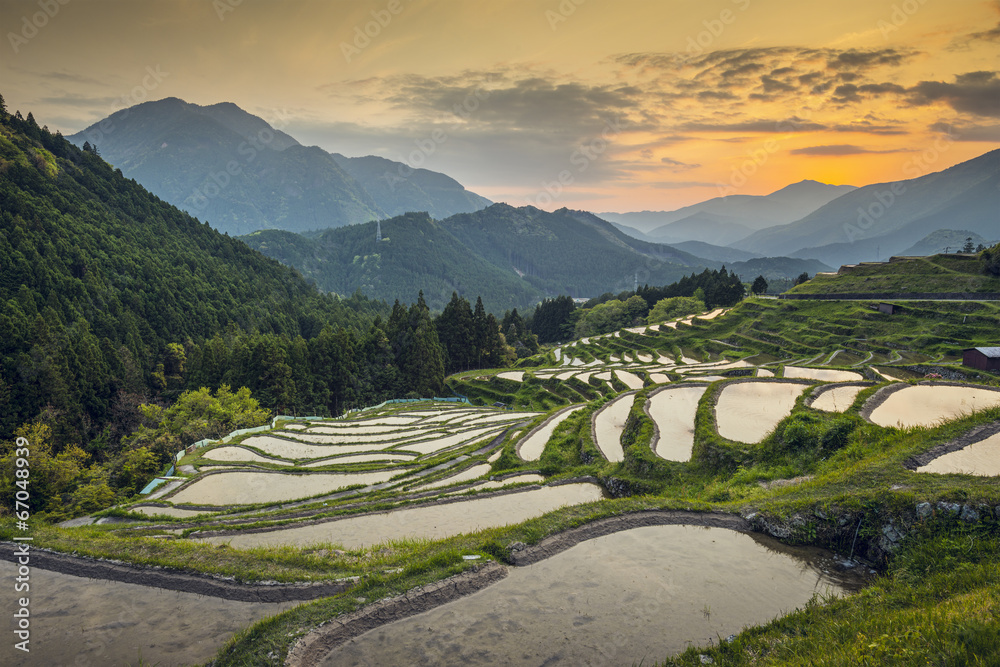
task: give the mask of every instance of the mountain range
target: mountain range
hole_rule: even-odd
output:
[[[663,243],[675,243],[689,241],[709,242],[718,245],[728,245],[748,236],[755,231],[792,222],[801,218],[840,196],[855,189],[849,185],[830,185],[811,180],[804,180],[767,195],[732,195],[710,199],[703,202],[671,211],[648,211],[629,213],[600,213],[600,217],[611,222],[630,227],[642,234],[644,238]]]
[[[818,259],[831,265],[836,265],[884,259],[893,254],[899,254],[931,233],[941,229],[964,229],[987,238],[995,237],[1000,226],[1000,150],[993,151],[941,171],[906,180],[869,185],[844,194],[795,222],[761,230],[731,246],[750,252]]]
[[[349,294],[359,289],[367,296],[388,300],[413,300],[420,288],[431,309],[442,309],[454,292],[472,299],[481,294],[486,309],[497,313],[514,308],[527,309],[546,296],[590,297],[633,289],[636,284],[665,285],[693,272],[720,268],[723,264],[748,281],[759,275],[784,278],[831,269],[818,261],[789,258],[750,258],[729,262],[706,259],[674,247],[631,238],[607,222],[589,213],[564,208],[550,213],[530,206],[515,208],[503,203],[479,211],[454,215],[437,222],[425,213],[410,213],[387,220],[343,227],[305,235],[276,230],[259,231],[239,238],[262,253],[295,268],[325,291]]]
[[[202,107],[173,97],[125,108],[67,138],[80,147],[87,143],[97,147],[102,157],[157,196],[225,232],[237,235],[268,228],[301,231],[323,229],[379,219],[409,211],[427,211],[436,218],[481,209],[492,202],[471,192],[446,175],[373,156],[352,158],[299,144],[294,138],[229,102]]]

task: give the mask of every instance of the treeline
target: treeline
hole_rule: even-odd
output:
[[[717,270],[706,269],[698,275],[693,273],[672,284],[658,287],[645,286],[633,291],[625,291],[618,294],[606,293],[588,301],[580,308],[575,308],[573,300],[567,296],[548,299],[537,305],[527,324],[542,343],[558,342],[572,338],[610,332],[625,327],[645,324],[655,307],[665,301],[649,321],[662,321],[661,317],[691,314],[702,310],[735,305],[746,295],[746,287],[735,273],[722,268]]]

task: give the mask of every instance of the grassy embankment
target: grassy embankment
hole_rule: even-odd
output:
[[[960,257],[944,255],[927,256],[886,263],[858,265],[838,275],[818,275],[811,280],[790,290],[790,294],[914,292],[926,293],[949,292],[1000,293],[1000,277],[985,275],[982,270],[982,263],[976,256]]]

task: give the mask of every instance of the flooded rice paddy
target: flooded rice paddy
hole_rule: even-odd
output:
[[[463,533],[518,523],[568,505],[573,505],[600,500],[603,496],[601,487],[591,483],[572,483],[465,501],[405,509],[361,516],[305,526],[257,533],[209,537],[205,541],[215,543],[228,543],[235,548],[281,545],[302,546],[323,543],[338,544],[349,550],[399,539],[440,539]]]
[[[845,593],[844,582],[822,571],[830,569],[829,555],[814,549],[796,549],[725,529],[684,526],[656,526],[634,529],[586,541],[535,565],[512,569],[506,578],[483,590],[414,617],[376,628],[334,649],[320,664],[330,667],[372,665],[537,665],[654,664],[693,645],[706,645],[750,625],[764,623],[807,603],[814,593]]]
[[[719,434],[727,439],[748,443],[759,443],[783,419],[790,414],[796,400],[806,388],[805,384],[776,382],[750,382],[730,384],[724,387],[719,397],[715,411]]]
[[[15,650],[8,644],[0,653],[4,665],[29,667],[68,665],[136,665],[143,664],[170,667],[203,663],[211,659],[232,635],[257,621],[295,606],[297,602],[267,604],[233,601],[203,595],[152,588],[140,585],[73,576],[33,567],[31,571],[31,642],[29,655]],[[13,581],[17,566],[7,561],[0,561],[0,574],[5,581]],[[5,629],[13,630],[11,622],[7,620]]]
[[[1000,406],[1000,391],[984,387],[937,385],[918,385],[905,387],[889,396],[883,403],[873,410],[870,416],[871,421],[881,426],[919,427],[931,427],[952,419],[983,409]]]
[[[867,387],[862,386],[851,385],[847,386],[836,386],[826,390],[819,394],[812,402],[811,407],[828,412],[843,412],[852,405],[858,394]]]
[[[614,462],[623,461],[624,455],[620,440],[625,423],[634,401],[634,395],[626,394],[610,402],[595,415],[594,422],[594,435],[595,443],[600,451],[609,461]]]
[[[960,450],[943,455],[918,468],[917,472],[935,473],[942,474],[956,473],[980,476],[1000,477],[1000,433],[972,444]]]
[[[658,430],[658,438],[651,445],[654,452],[663,459],[675,461],[689,461],[694,443],[694,432],[695,416],[699,401],[706,390],[708,386],[677,386],[658,391],[649,398],[647,409]]]
[[[535,461],[540,459],[546,445],[557,427],[573,413],[586,406],[580,405],[571,408],[560,413],[527,437],[520,445],[518,449],[519,456],[526,461]]]

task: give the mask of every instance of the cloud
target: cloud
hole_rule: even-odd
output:
[[[907,90],[908,97],[907,102],[912,106],[926,106],[942,101],[956,111],[989,117],[1000,117],[1000,79],[995,72],[984,72],[980,71],[958,75],[954,84],[938,81],[922,81]]]
[[[824,125],[795,117],[779,120],[753,120],[729,123],[691,122],[683,123],[679,128],[685,131],[702,132],[757,132],[766,133],[770,132],[777,133],[808,132],[826,129]]]
[[[887,49],[862,50],[851,49],[837,53],[827,60],[828,67],[839,70],[865,70],[883,66],[897,67],[914,55],[910,51],[889,48]]]
[[[819,156],[840,156],[864,154],[882,154],[891,153],[908,152],[908,149],[898,149],[874,150],[854,145],[842,144],[838,145],[825,145],[800,148],[791,150],[789,154],[796,155]]]
[[[861,133],[879,135],[899,135],[908,134],[907,130],[899,125],[874,123],[866,120],[843,124],[838,124],[831,127],[830,129],[836,132],[847,133]]]
[[[947,134],[952,141],[965,142],[979,142],[1000,143],[1000,124],[983,125],[969,124],[955,124],[943,122],[936,122],[929,127],[930,131]]]
[[[701,164],[693,163],[687,163],[668,157],[663,157],[660,161],[672,171],[678,172],[691,170],[702,166]]]

